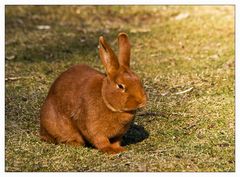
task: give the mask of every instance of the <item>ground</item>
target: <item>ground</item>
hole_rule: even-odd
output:
[[[229,6],[6,6],[5,79],[5,171],[157,171],[161,172],[166,171],[235,171],[234,76],[234,34],[234,6]],[[108,155],[89,147],[73,147],[62,144],[58,145],[42,142],[39,138],[39,110],[51,84],[58,75],[73,64],[84,63],[104,72],[97,51],[98,39],[100,35],[104,35],[107,41],[117,50],[117,34],[122,31],[128,33],[132,46],[132,54],[131,67],[141,78],[149,97],[148,103],[146,108],[137,112],[135,118],[135,122],[124,138],[124,146],[129,151],[113,156]]]

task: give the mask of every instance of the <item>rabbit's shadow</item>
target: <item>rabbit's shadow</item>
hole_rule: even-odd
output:
[[[142,141],[147,138],[149,137],[149,133],[145,130],[143,126],[135,124],[136,123],[131,123],[130,127],[129,129],[123,137],[122,142],[122,146],[130,145],[131,144],[135,144]]]

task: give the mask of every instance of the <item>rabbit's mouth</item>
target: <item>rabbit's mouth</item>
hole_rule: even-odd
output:
[[[135,105],[131,105],[131,108],[130,106],[126,108],[123,108],[123,111],[127,112],[125,111],[129,112],[127,111],[134,111],[144,108],[146,105],[146,99],[139,104]]]

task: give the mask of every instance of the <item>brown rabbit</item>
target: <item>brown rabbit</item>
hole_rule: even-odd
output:
[[[118,36],[119,52],[118,58],[102,36],[99,39],[99,54],[106,71],[106,75],[86,65],[76,65],[61,74],[52,85],[40,113],[40,135],[43,140],[58,143],[66,143],[74,145],[85,145],[86,142],[89,142],[101,151],[109,153],[117,153],[125,150],[120,144],[122,136],[128,129],[130,124],[133,119],[133,111],[146,105],[147,98],[145,92],[138,76],[131,71],[130,66],[130,45],[127,34],[121,32]]]

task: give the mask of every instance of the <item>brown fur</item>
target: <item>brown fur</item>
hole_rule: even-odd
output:
[[[126,33],[120,33],[118,37],[119,45],[119,54],[118,59],[116,56],[108,44],[107,44],[102,36],[99,39],[99,52],[101,60],[105,68],[107,76],[100,72],[85,65],[76,65],[61,74],[52,85],[40,112],[40,135],[43,140],[56,143],[65,143],[73,145],[85,145],[86,142],[89,142],[100,150],[109,153],[117,153],[125,150],[120,143],[122,137],[128,129],[130,124],[133,119],[133,111],[138,108],[145,106],[147,98],[139,78],[131,71],[129,66],[130,60],[130,45]]]

